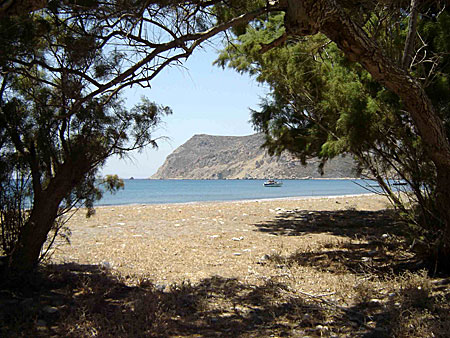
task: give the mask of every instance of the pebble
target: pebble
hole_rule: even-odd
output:
[[[37,320],[36,325],[38,326],[42,326],[40,327],[44,326],[47,326],[47,322],[41,319],[39,320]]]
[[[374,305],[378,305],[382,304],[382,301],[379,299],[370,299],[369,304]]]
[[[212,235],[208,237],[212,238],[218,238],[221,236],[217,235]]]
[[[167,286],[168,285],[162,284],[156,284],[155,286],[156,290],[161,291],[159,292],[164,292],[166,290]]]
[[[239,252],[237,252],[232,254],[235,256],[240,256],[243,254]]]
[[[327,331],[330,329],[326,326],[318,325],[316,326],[316,330],[323,331]]]
[[[49,314],[53,314],[59,311],[58,310],[56,307],[48,306],[48,305],[44,307],[43,310],[45,312]]]
[[[107,269],[107,270],[112,268],[112,264],[106,261],[104,261],[100,263],[101,268],[106,269]]]
[[[240,241],[244,239],[244,237],[242,236],[238,237],[233,237],[232,240],[235,241]]]

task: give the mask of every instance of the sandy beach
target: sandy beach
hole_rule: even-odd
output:
[[[52,262],[73,262],[79,264],[100,265],[130,279],[149,278],[152,282],[164,285],[185,280],[195,282],[214,276],[243,280],[254,283],[271,272],[265,269],[264,260],[275,255],[280,256],[288,256],[300,251],[308,251],[336,241],[350,241],[349,237],[309,228],[311,222],[324,211],[378,211],[389,207],[385,197],[373,195],[352,196],[223,202],[153,205],[105,206],[96,208],[96,214],[88,219],[82,210],[69,220],[68,225],[72,232],[70,245],[64,244],[59,245],[52,258]],[[299,229],[298,221],[305,223],[305,229]],[[330,222],[334,219],[331,213]]]
[[[95,216],[87,219],[82,210],[71,218],[68,225],[72,231],[71,244],[60,244],[51,259],[57,264],[48,266],[46,289],[38,291],[45,294],[31,301],[37,310],[26,316],[37,319],[28,327],[28,336],[83,337],[233,337],[246,338],[287,337],[446,337],[449,329],[448,282],[444,279],[433,279],[419,266],[401,232],[402,227],[384,197],[375,195],[335,197],[156,205],[98,206]],[[24,332],[20,326],[14,332]],[[18,302],[19,315],[23,311]]]

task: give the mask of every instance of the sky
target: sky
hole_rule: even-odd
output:
[[[224,135],[229,136],[241,136],[253,134],[254,130],[249,122],[250,118],[250,108],[257,109],[261,97],[265,96],[267,90],[253,78],[246,75],[241,75],[231,69],[225,69],[211,65],[217,57],[217,52],[211,45],[198,50],[184,63],[184,67],[173,67],[164,69],[152,82],[152,88],[145,89],[139,88],[131,88],[123,93],[130,108],[144,96],[156,103],[168,106],[173,110],[173,114],[163,117],[163,122],[155,132],[155,137],[166,137],[158,142],[158,149],[147,147],[140,153],[136,152],[130,153],[130,158],[122,159],[115,157],[110,158],[102,170],[102,175],[116,174],[122,178],[148,178],[156,172],[169,154],[196,134]]]

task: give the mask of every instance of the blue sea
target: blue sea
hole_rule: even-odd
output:
[[[293,197],[328,196],[363,194],[373,192],[378,189],[373,187],[374,181],[356,180],[284,180],[282,187],[263,187],[264,180],[159,180],[135,179],[133,180],[124,180],[125,188],[114,194],[105,193],[103,198],[95,204],[100,205],[148,204],[188,203],[193,202],[267,199]]]

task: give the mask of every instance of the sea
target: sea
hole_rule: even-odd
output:
[[[373,181],[357,179],[316,179],[294,180],[283,180],[282,187],[263,187],[264,180],[161,180],[139,179],[124,179],[125,188],[113,194],[106,192],[103,197],[96,205],[158,204],[183,203],[214,201],[230,201],[287,198],[292,197],[309,197],[365,194],[381,191]]]

